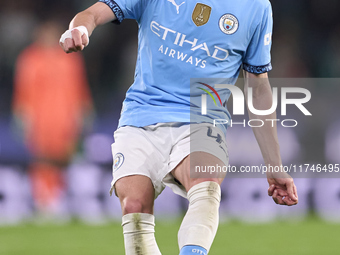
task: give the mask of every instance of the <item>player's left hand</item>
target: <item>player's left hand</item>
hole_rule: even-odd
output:
[[[273,173],[269,172],[268,174],[267,172],[267,178],[269,185],[268,191],[268,195],[271,196],[276,204],[285,205],[290,206],[295,205],[298,203],[298,199],[297,190],[292,177],[288,174],[283,172],[277,173]]]

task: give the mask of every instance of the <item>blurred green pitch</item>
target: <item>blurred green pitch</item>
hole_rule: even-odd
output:
[[[340,232],[340,225],[328,224],[316,218],[311,217],[301,223],[278,222],[269,224],[253,225],[246,225],[238,222],[224,223],[220,225],[216,239],[209,254],[214,255],[230,254],[235,255],[285,255],[289,254],[300,255],[313,255],[320,254],[327,255],[340,254],[340,246],[339,242]],[[0,255],[7,255],[91,255],[95,254],[106,255],[124,255],[122,230],[119,223],[112,223],[101,226],[88,226],[78,223],[72,223],[61,226],[52,226],[24,225],[16,227],[0,227]],[[157,222],[156,226],[157,240],[163,255],[178,255],[177,240],[177,231],[181,221],[171,222]]]

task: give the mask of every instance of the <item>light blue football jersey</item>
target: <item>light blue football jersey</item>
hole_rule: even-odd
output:
[[[271,60],[270,56],[272,27],[272,11],[270,2],[266,0],[173,0],[100,0],[111,8],[117,18],[117,22],[121,22],[125,19],[135,19],[139,26],[138,41],[138,52],[134,82],[127,92],[120,118],[119,127],[127,125],[141,127],[157,123],[174,122],[210,122],[214,119],[230,119],[230,115],[226,108],[222,105],[230,97],[230,90],[216,90],[223,103],[217,106],[209,99],[207,115],[202,116],[201,109],[202,82],[213,88],[217,81],[223,84],[234,84],[239,74],[241,67],[251,73],[264,73],[271,70]],[[208,84],[211,78],[213,84]],[[204,85],[205,89],[209,91],[208,87]]]

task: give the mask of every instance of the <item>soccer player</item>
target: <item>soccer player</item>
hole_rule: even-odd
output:
[[[272,25],[272,12],[269,0],[249,0],[229,1],[206,0],[198,1],[164,0],[102,0],[86,10],[77,14],[71,22],[69,29],[61,36],[60,43],[66,53],[83,50],[89,43],[89,37],[97,26],[110,22],[119,23],[126,19],[135,19],[139,26],[139,43],[134,83],[127,92],[122,111],[118,129],[114,134],[115,142],[112,146],[114,159],[112,189],[120,199],[123,213],[122,222],[126,254],[160,254],[154,235],[154,225],[153,208],[154,200],[167,184],[175,193],[189,199],[189,206],[178,233],[180,255],[191,254],[208,254],[218,227],[218,211],[220,200],[220,186],[224,175],[191,175],[195,166],[227,166],[228,158],[225,140],[225,126],[212,126],[213,119],[230,119],[229,111],[221,104],[230,96],[230,91],[224,89],[217,92],[221,105],[208,104],[207,113],[201,111],[201,91],[210,89],[214,92],[214,84],[208,84],[206,78],[210,79],[214,78],[231,83],[235,82],[243,65],[245,79],[245,89],[253,88],[253,104],[256,109],[265,110],[272,106],[272,96],[267,74],[271,69],[270,56]],[[278,176],[269,171],[267,175],[269,186],[268,193],[278,205],[295,205],[298,201],[296,188],[292,179],[288,174],[282,173]],[[281,161],[276,128],[270,125],[253,129],[266,164],[273,166],[281,166]],[[265,116],[258,116],[250,112],[250,119],[276,119],[276,113]]]

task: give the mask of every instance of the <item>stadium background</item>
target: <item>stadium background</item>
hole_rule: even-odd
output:
[[[11,1],[1,0],[0,5],[0,202],[0,254],[123,254],[122,236],[119,224],[120,218],[119,204],[116,198],[108,196],[110,177],[112,131],[116,128],[124,95],[133,80],[137,38],[137,27],[135,21],[125,21],[119,26],[108,24],[95,31],[89,46],[84,52],[87,75],[95,108],[95,116],[90,127],[84,129],[78,151],[68,169],[67,212],[54,221],[43,224],[34,215],[26,169],[30,156],[22,141],[22,136],[16,127],[12,112],[13,82],[16,61],[20,52],[32,42],[34,27],[51,19],[58,20],[65,29],[75,13],[91,5],[94,1],[85,0],[53,1],[34,0],[30,1],[23,0]],[[221,206],[221,225],[211,254],[268,254],[272,253],[313,254],[338,254],[337,239],[340,229],[340,179],[296,178],[300,202],[297,207],[285,208],[276,206],[266,195],[266,179],[229,178],[223,185],[223,198]],[[335,0],[272,1],[274,17],[274,27],[272,57],[273,70],[269,75],[273,78],[338,78],[340,73],[340,22],[338,18],[340,2]],[[309,104],[315,117],[305,120],[301,128],[279,130],[284,163],[339,163],[340,139],[340,122],[338,96],[340,92],[340,86],[322,86],[320,81],[307,88],[312,92],[313,104]],[[155,212],[159,221],[156,228],[159,243],[164,254],[177,254],[176,233],[180,223],[179,219],[187,203],[166,190],[156,202]],[[249,129],[241,129],[234,137],[230,131],[229,138],[231,164],[261,164],[261,156]]]

